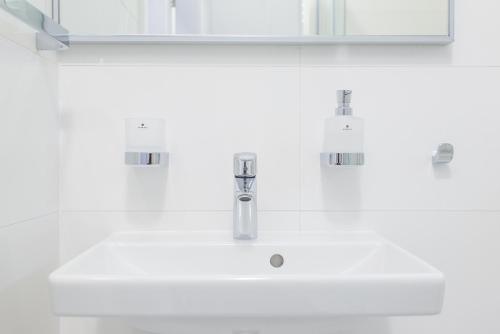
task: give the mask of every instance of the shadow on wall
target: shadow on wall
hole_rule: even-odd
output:
[[[127,182],[126,207],[133,211],[160,211],[164,210],[165,200],[165,194],[168,176],[168,168],[160,167],[127,167]]]
[[[349,211],[360,210],[361,206],[361,184],[360,180],[361,176],[361,167],[329,167],[321,166],[321,181],[324,204],[324,208],[331,211],[332,209]]]
[[[294,318],[271,318],[254,319],[253,318],[243,319],[224,318],[218,319],[191,319],[187,320],[175,319],[156,319],[152,318],[141,321],[134,321],[134,326],[144,329],[144,331],[138,330],[119,320],[99,320],[97,334],[146,334],[150,333],[169,334],[290,334],[372,334],[390,334],[391,330],[388,318],[367,318],[347,317],[328,319],[314,319],[302,320]]]
[[[451,179],[452,177],[452,170],[449,164],[443,164],[441,165],[434,165],[433,167],[433,171],[435,179],[441,180],[442,179]]]

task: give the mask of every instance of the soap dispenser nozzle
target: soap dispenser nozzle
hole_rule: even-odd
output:
[[[352,115],[352,109],[350,105],[351,102],[352,92],[351,90],[337,90],[337,100],[338,106],[336,109],[336,115],[337,115],[343,116]]]

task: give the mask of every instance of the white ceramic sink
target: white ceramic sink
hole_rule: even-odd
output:
[[[349,232],[328,234],[304,233],[261,233],[257,241],[233,241],[230,232],[211,233],[131,232],[116,234],[98,244],[61,267],[50,276],[54,310],[58,316],[120,317],[140,324],[158,320],[200,318],[260,318],[264,317],[291,318],[362,316],[428,315],[440,313],[444,291],[444,277],[441,273],[415,256],[371,232]],[[270,257],[279,253],[284,259],[283,266],[276,268],[271,265]]]

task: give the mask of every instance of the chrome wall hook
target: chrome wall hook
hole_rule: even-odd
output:
[[[454,147],[452,144],[446,143],[441,143],[435,151],[433,151],[432,160],[433,164],[445,164],[449,163],[453,160],[454,156]]]

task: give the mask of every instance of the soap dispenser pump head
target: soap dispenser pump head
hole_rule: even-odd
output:
[[[336,115],[345,116],[352,115],[352,109],[350,105],[351,102],[352,92],[351,90],[337,90],[337,100],[338,106],[336,109]]]

